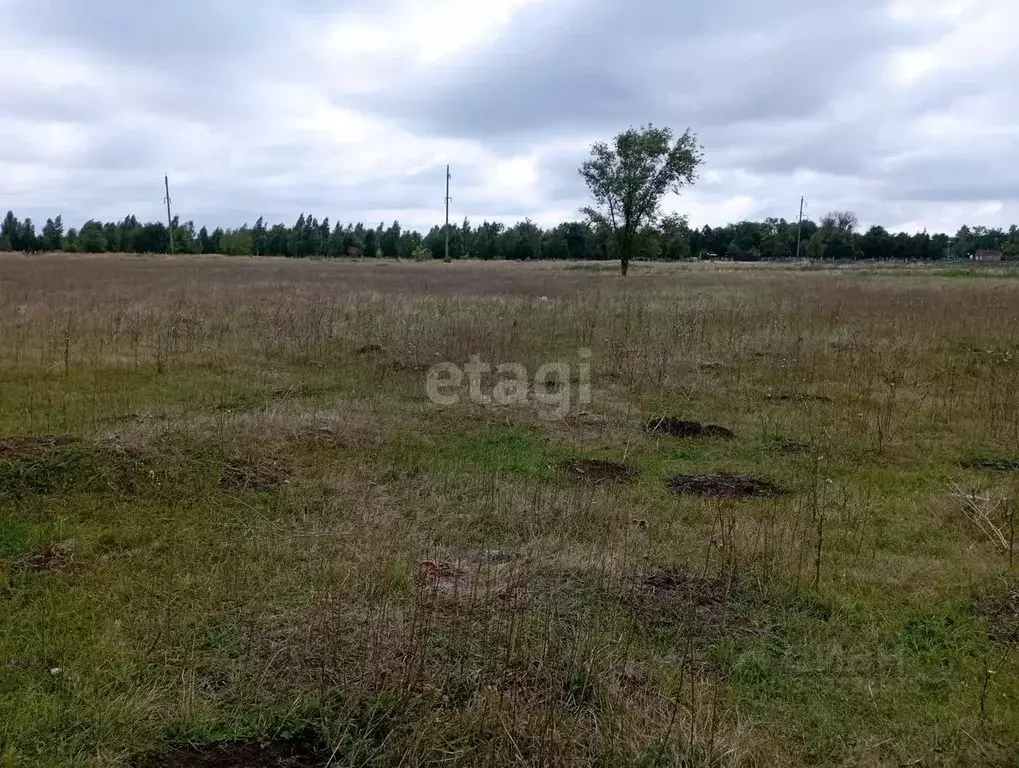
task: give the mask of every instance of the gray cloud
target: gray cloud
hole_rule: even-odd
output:
[[[517,19],[497,44],[466,61],[453,61],[442,67],[414,73],[391,89],[364,99],[365,106],[389,112],[420,130],[482,138],[517,136],[530,140],[569,131],[607,131],[641,121],[697,126],[702,132],[742,121],[761,122],[794,119],[816,113],[833,95],[870,75],[875,55],[903,38],[879,18],[877,1],[818,3],[795,0],[767,3],[734,0],[713,6],[673,3],[660,0],[590,0],[582,4],[538,4]]]
[[[696,130],[707,150],[702,182],[674,204],[697,224],[745,217],[793,216],[800,193],[809,195],[815,216],[833,207],[855,209],[865,223],[952,228],[964,222],[1008,225],[1019,218],[1019,161],[1012,150],[1019,138],[1019,88],[1009,73],[1019,67],[1019,51],[992,34],[1019,20],[1012,0],[979,0],[962,15],[941,14],[942,0],[829,0],[743,0],[690,4],[661,0],[538,0],[506,9],[506,20],[444,57],[422,57],[418,47],[473,34],[462,19],[483,6],[464,3],[450,10],[419,0],[181,1],[162,6],[128,0],[2,0],[0,22],[11,42],[0,63],[10,75],[0,84],[0,169],[13,209],[37,219],[63,211],[65,218],[159,216],[160,178],[170,172],[181,214],[200,223],[236,225],[259,217],[292,221],[302,210],[345,221],[382,216],[425,228],[441,213],[444,162],[453,162],[455,217],[574,217],[586,194],[576,170],[590,142],[647,121]],[[435,16],[434,28],[415,28]]]

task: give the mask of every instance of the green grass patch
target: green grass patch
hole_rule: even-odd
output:
[[[981,279],[1014,279],[1019,278],[1019,270],[999,267],[985,267],[965,267],[937,270],[932,271],[930,274],[942,277],[950,278]]]
[[[11,521],[0,521],[0,557],[10,557],[30,551],[36,539],[34,528],[31,524]]]
[[[387,459],[398,467],[435,469],[451,473],[478,472],[508,475],[525,479],[549,481],[557,478],[557,464],[570,455],[569,449],[549,442],[533,431],[520,427],[493,427],[483,431],[448,435],[432,435],[426,438],[418,437],[399,441],[390,448]]]

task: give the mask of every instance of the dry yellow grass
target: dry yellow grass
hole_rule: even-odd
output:
[[[0,259],[0,765],[129,765],[175,744],[302,735],[333,765],[802,765],[1008,764],[1019,751],[1019,683],[1011,642],[1018,622],[1013,537],[1019,433],[1019,282],[1010,271],[901,268],[819,270],[798,265],[637,265],[625,281],[608,265],[353,262],[52,256]],[[592,350],[592,403],[550,420],[533,404],[436,406],[425,395],[425,372],[435,362],[515,362],[532,372],[549,361],[577,364],[580,348]],[[776,499],[702,499],[669,492],[672,475],[730,472],[771,479],[792,491]],[[729,427],[737,439],[678,439],[647,434],[647,420],[667,414]],[[591,483],[561,468],[571,458],[620,462],[640,472],[635,482]],[[992,541],[959,504],[969,494],[995,499]],[[50,444],[22,440],[46,434],[76,437]]]

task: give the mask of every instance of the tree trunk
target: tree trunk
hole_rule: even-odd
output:
[[[632,235],[628,230],[624,230],[623,236],[620,249],[621,265],[621,274],[624,278],[627,276],[630,259],[632,252]]]

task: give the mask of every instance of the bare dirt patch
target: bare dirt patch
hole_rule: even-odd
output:
[[[49,452],[58,448],[70,446],[80,442],[77,438],[67,435],[59,435],[55,436],[29,437],[16,437],[0,438],[0,460],[15,461],[29,461],[37,459]]]
[[[684,438],[709,438],[732,439],[736,436],[732,431],[722,426],[684,420],[673,417],[652,418],[646,425],[647,431],[653,434]]]
[[[424,594],[431,597],[442,597],[451,598],[470,593],[472,589],[473,581],[469,573],[458,565],[448,562],[428,560],[419,563],[418,582]]]
[[[678,494],[695,495],[704,498],[737,499],[744,498],[774,498],[787,494],[788,490],[768,480],[742,475],[718,474],[720,475],[678,475],[668,481],[670,488]]]
[[[730,597],[729,585],[721,579],[701,576],[674,570],[652,570],[639,577],[631,593],[625,596],[624,601],[640,622],[653,626],[666,626],[684,624],[696,629],[716,629],[723,624]]]
[[[188,745],[175,748],[163,753],[146,756],[134,762],[134,768],[323,768],[329,761],[331,753],[319,743],[304,740],[259,742],[238,740],[197,745]]]
[[[563,462],[562,469],[568,473],[583,480],[595,483],[610,482],[625,482],[634,480],[639,475],[637,471],[623,464],[611,461],[574,459]]]
[[[73,563],[73,550],[71,542],[57,542],[48,544],[41,548],[17,558],[12,565],[12,571],[18,573],[29,573],[38,574],[55,572],[67,570]]]
[[[234,457],[224,463],[221,471],[220,482],[221,489],[240,491],[277,492],[290,483],[291,469],[286,461],[278,457],[247,454]]]

